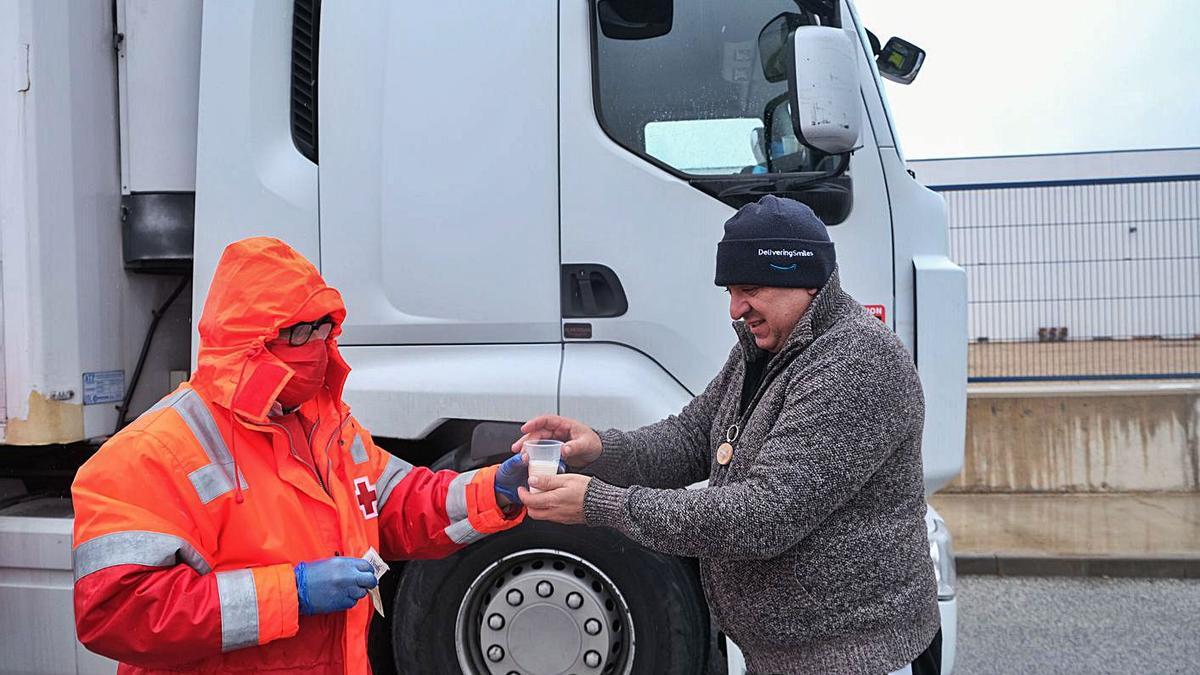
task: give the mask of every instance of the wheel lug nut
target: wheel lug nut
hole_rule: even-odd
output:
[[[586,633],[593,636],[597,635],[601,629],[601,624],[598,620],[594,619],[589,619],[585,622],[584,627]]]
[[[539,596],[545,598],[551,596],[554,590],[553,585],[547,581],[541,581],[536,586],[536,591]]]
[[[488,659],[494,662],[498,662],[504,658],[504,650],[498,645],[493,645],[488,648],[487,653]]]
[[[597,668],[601,663],[601,657],[599,653],[595,651],[587,651],[584,657],[585,664],[590,668]]]
[[[488,626],[494,630],[499,630],[504,627],[505,623],[503,616],[497,614],[493,614],[488,617]]]
[[[519,606],[523,601],[523,595],[520,590],[513,589],[508,592],[506,596],[507,603],[513,606]]]
[[[566,597],[566,603],[570,609],[579,609],[583,603],[583,598],[579,593],[573,592]]]

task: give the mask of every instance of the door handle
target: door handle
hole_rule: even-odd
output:
[[[561,306],[563,318],[601,318],[621,316],[628,310],[628,304],[622,284],[616,274],[606,266],[598,264],[566,264],[561,266]]]

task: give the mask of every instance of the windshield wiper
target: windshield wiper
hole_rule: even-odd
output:
[[[717,193],[718,198],[753,197],[760,197],[769,194],[800,192],[804,189],[840,176],[848,168],[850,153],[841,154],[838,164],[832,169],[814,176],[798,177],[790,177],[786,175],[780,175],[774,178],[761,178],[753,180],[740,181],[736,184],[726,188]]]

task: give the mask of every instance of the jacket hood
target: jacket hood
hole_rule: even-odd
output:
[[[267,237],[254,237],[234,242],[225,249],[217,265],[198,326],[200,341],[196,371],[190,381],[208,400],[254,421],[264,421],[277,395],[295,372],[265,348],[265,343],[276,337],[280,329],[301,321],[314,321],[328,315],[335,323],[328,345],[329,366],[326,372],[326,384],[335,401],[340,403],[342,390],[349,368],[338,352],[335,337],[340,334],[346,311],[340,292],[326,284],[313,264],[281,240]]]

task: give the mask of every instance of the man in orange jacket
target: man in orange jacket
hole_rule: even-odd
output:
[[[373,608],[363,597],[377,581],[363,555],[373,547],[386,559],[441,558],[488,534],[514,527],[525,511],[498,494],[512,496],[526,478],[520,462],[461,474],[415,467],[377,447],[340,398],[349,370],[335,342],[346,313],[341,297],[300,254],[276,239],[252,238],[229,245],[218,264],[200,322],[199,364],[192,378],[106,443],[80,470],[73,485],[75,606],[78,637],[90,650],[122,661],[120,672],[243,672],[370,673],[365,641]]]

